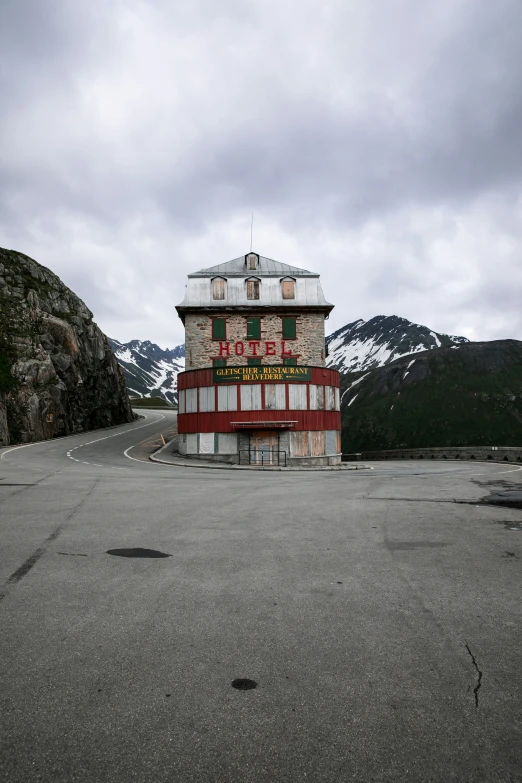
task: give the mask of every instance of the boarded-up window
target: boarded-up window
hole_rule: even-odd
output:
[[[295,299],[295,282],[292,280],[282,280],[282,299]]]
[[[225,300],[225,280],[222,278],[214,278],[212,281],[212,292],[214,300]]]
[[[311,431],[311,456],[321,456],[325,454],[325,431]]]
[[[215,433],[199,433],[199,454],[213,454],[214,452]]]
[[[233,411],[237,410],[237,385],[230,386],[218,386],[218,411]]]
[[[238,450],[237,437],[237,433],[218,433],[217,438],[217,452],[220,454],[236,454]]]
[[[259,280],[247,280],[247,299],[252,300],[259,300]]]
[[[209,387],[200,387],[199,392],[199,408],[200,412],[213,412],[215,409],[215,389],[214,385]]]
[[[194,388],[192,389],[186,389],[186,413],[197,413],[197,395],[198,389]]]
[[[296,410],[307,410],[307,386],[304,384],[297,384],[293,383],[289,385],[289,408]]]
[[[335,401],[335,410],[339,411],[340,409],[340,392],[339,388],[335,387],[334,389]]]
[[[310,392],[310,410],[324,410],[324,386],[320,385],[313,385],[313,384],[309,386]]]
[[[248,385],[244,384],[240,386],[241,400],[241,410],[251,411],[252,410],[261,410],[261,384],[254,384]]]
[[[330,386],[325,386],[325,410],[334,410],[334,388]]]
[[[265,408],[268,410],[284,410],[286,407],[286,403],[285,384],[267,384],[265,387]]]
[[[178,393],[178,413],[181,414],[185,413],[185,390],[180,390]]]
[[[290,441],[291,455],[297,457],[305,457],[309,456],[309,441],[308,432],[290,432]]]
[[[186,436],[186,454],[198,454],[198,433],[188,433]]]
[[[256,254],[251,253],[247,257],[247,268],[250,270],[254,270],[257,268],[258,258]]]
[[[326,451],[327,455],[334,455],[339,453],[338,448],[338,431],[325,431],[326,439]]]

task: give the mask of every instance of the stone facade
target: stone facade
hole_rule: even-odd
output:
[[[296,358],[299,365],[324,366],[325,360],[325,318],[323,313],[255,312],[238,314],[227,312],[218,315],[226,319],[226,340],[212,340],[212,316],[203,313],[193,314],[187,313],[185,320],[186,369],[198,369],[211,366],[213,359],[226,358],[228,366],[246,365],[249,358],[259,358],[262,365],[282,364],[284,358]],[[287,339],[282,336],[282,317],[291,315],[296,317],[296,339]],[[249,317],[259,317],[261,324],[260,338],[256,340],[247,337],[247,321]]]

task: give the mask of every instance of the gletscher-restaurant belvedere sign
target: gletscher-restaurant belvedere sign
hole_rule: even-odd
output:
[[[311,368],[303,366],[267,366],[237,366],[213,368],[213,380],[214,384],[229,382],[237,382],[241,383],[248,382],[289,381],[307,381],[311,380]]]

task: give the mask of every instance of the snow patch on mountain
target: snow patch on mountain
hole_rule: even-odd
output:
[[[383,366],[403,356],[433,349],[469,342],[467,338],[437,333],[424,326],[412,323],[406,319],[395,316],[377,316],[367,321],[360,319],[344,326],[326,338],[328,353],[326,365],[343,373],[359,372]]]
[[[185,369],[185,354],[184,345],[180,345],[172,349],[162,349],[157,345],[148,341],[133,340],[128,343],[122,343],[113,339],[108,339],[117,359],[123,370],[129,395],[136,397],[160,397],[171,403],[177,403],[177,375]]]

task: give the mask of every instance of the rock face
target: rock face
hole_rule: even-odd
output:
[[[329,354],[326,362],[327,366],[344,373],[373,369],[391,363],[402,356],[418,352],[469,342],[467,338],[437,333],[426,327],[396,316],[385,316],[379,315],[367,321],[359,320],[344,326],[325,339]]]
[[[49,270],[28,257],[15,251],[0,249],[0,446],[29,442],[132,421],[134,417],[127,394],[123,375],[105,336],[94,322],[92,314],[83,302]]]
[[[490,342],[466,343],[409,355],[385,366],[367,372],[342,376],[341,401],[344,452],[408,448],[460,446],[522,446],[522,341],[500,340]]]

